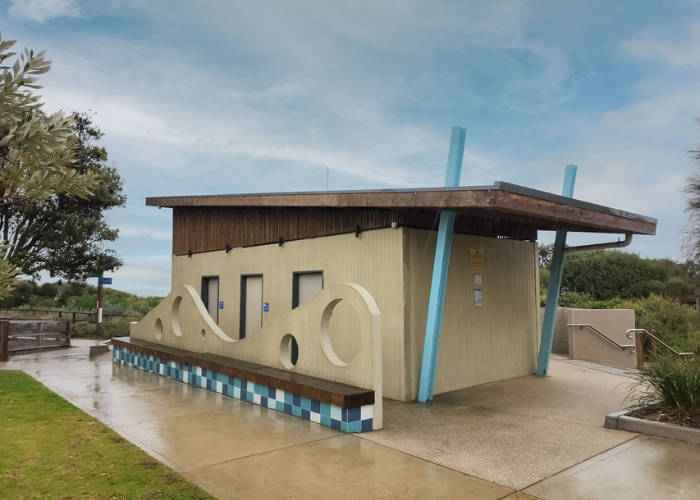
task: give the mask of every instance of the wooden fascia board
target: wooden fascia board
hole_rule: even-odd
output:
[[[152,198],[147,198],[146,205],[179,208],[288,208],[304,209],[361,208],[381,208],[403,210],[414,208],[435,210],[449,209],[466,214],[472,213],[498,220],[509,220],[513,222],[530,223],[542,230],[565,229],[572,231],[591,232],[626,233],[652,235],[656,234],[656,222],[652,219],[633,216],[625,217],[625,212],[610,213],[508,191],[501,189],[480,189],[474,190],[404,191],[334,193],[308,193],[269,195],[252,195]]]
[[[461,207],[479,207],[484,208],[492,206],[495,200],[495,190],[456,190],[454,191],[417,191],[351,193],[258,195],[194,197],[146,198],[146,205],[168,207],[199,207],[208,208],[221,207],[242,208],[246,207],[255,208],[366,208],[370,207],[399,209],[416,208],[447,209]]]
[[[656,223],[645,220],[629,218],[617,215],[609,214],[556,202],[549,201],[508,192],[500,191],[497,196],[495,206],[496,210],[538,218],[543,218],[556,222],[560,222],[562,226],[568,225],[590,227],[601,232],[652,235],[656,234]]]

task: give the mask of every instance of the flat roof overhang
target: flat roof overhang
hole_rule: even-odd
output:
[[[573,232],[584,232],[651,235],[656,233],[657,219],[579,200],[503,182],[496,182],[491,186],[378,190],[331,192],[311,192],[154,197],[146,198],[146,205],[173,208],[256,208],[335,209],[372,208],[433,211],[450,210],[466,216],[493,221],[526,225],[538,230],[555,230],[562,229]]]

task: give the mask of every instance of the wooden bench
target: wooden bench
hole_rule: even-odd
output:
[[[375,403],[374,391],[291,372],[254,363],[238,360],[224,356],[202,353],[196,353],[128,337],[112,338],[112,345],[181,364],[195,366],[255,383],[344,408],[356,408]]]

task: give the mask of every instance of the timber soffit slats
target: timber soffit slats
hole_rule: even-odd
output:
[[[189,196],[146,198],[146,205],[173,208],[214,208],[218,207],[241,208],[291,208],[324,209],[389,208],[401,210],[420,209],[436,210],[449,209],[462,214],[532,226],[540,230],[565,229],[569,231],[623,233],[655,235],[657,220],[652,218],[503,182],[497,182],[492,186],[441,188],[332,192],[314,192]]]

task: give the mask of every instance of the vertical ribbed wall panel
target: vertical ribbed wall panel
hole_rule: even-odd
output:
[[[537,280],[537,243],[531,242],[455,234],[452,248],[441,339],[436,376],[435,394],[480,384],[534,373],[537,347],[537,331],[539,302]],[[409,338],[409,376],[412,382],[412,398],[417,396],[435,245],[435,232],[409,229],[406,233],[409,264],[410,295],[407,334]],[[484,269],[470,269],[470,245],[483,245],[485,255]],[[482,306],[475,305],[475,289],[482,290]],[[481,284],[475,284],[475,276],[481,276]]]

